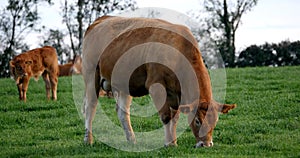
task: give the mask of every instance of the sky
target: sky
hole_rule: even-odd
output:
[[[242,22],[239,27],[236,34],[236,45],[238,52],[250,45],[255,44],[273,43],[277,43],[284,40],[288,40],[293,41],[300,40],[300,0],[258,0],[258,3],[253,9],[242,16]],[[198,10],[201,6],[200,0],[159,0],[137,0],[138,6],[141,7],[162,7],[172,9],[184,13],[186,13],[191,10]]]
[[[300,40],[300,21],[299,17],[300,13],[300,0],[258,0],[258,3],[253,9],[242,16],[242,22],[239,27],[236,33],[236,47],[238,52],[250,45],[255,44],[259,45],[267,42],[270,43],[276,43],[280,42],[284,40],[288,40],[293,41]],[[184,14],[192,10],[197,11],[201,6],[201,0],[136,0],[138,8],[149,7],[157,7],[171,9]],[[60,28],[65,29],[65,25],[62,22],[62,18],[60,15],[60,6],[63,0],[54,0],[55,5],[51,7],[40,6],[39,11],[43,20],[41,24],[53,29]],[[31,47],[35,47],[36,43],[38,43],[39,39],[37,34],[32,34],[31,38],[28,42],[30,43]],[[5,1],[1,0],[0,7],[4,6]],[[36,37],[35,40],[32,37]]]

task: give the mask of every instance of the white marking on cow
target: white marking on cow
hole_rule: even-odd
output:
[[[204,145],[206,144],[202,141],[199,141],[195,146],[196,148],[201,147],[212,147],[213,145],[213,141],[211,141],[208,145]]]

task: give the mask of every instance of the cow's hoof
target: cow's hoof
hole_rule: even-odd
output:
[[[127,138],[127,142],[130,144],[134,144],[133,145],[137,143],[135,137],[136,136],[132,136],[129,138]]]
[[[165,144],[164,147],[177,147],[178,146],[177,143],[168,143],[170,144]]]
[[[92,132],[90,132],[90,131],[86,129],[84,140],[84,143],[88,145],[92,145],[93,143],[93,139]]]
[[[127,144],[134,145],[138,143],[135,141],[126,141],[129,143]]]

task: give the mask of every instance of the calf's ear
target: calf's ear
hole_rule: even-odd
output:
[[[221,105],[220,109],[221,107],[221,112],[224,114],[228,113],[231,109],[233,109],[238,105],[234,104],[221,104],[220,107]]]
[[[28,61],[27,61],[24,63],[29,65],[32,64],[32,61],[30,60]]]

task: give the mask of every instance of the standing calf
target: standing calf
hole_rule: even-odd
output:
[[[25,102],[27,98],[26,94],[28,87],[29,81],[32,76],[37,80],[41,74],[45,82],[46,88],[46,95],[49,100],[50,98],[50,88],[52,92],[52,99],[55,100],[57,99],[57,95],[58,73],[58,61],[55,47],[45,46],[44,47],[31,50],[20,54],[14,57],[10,62],[10,71],[12,76],[16,82],[18,88],[19,94],[19,99]]]

